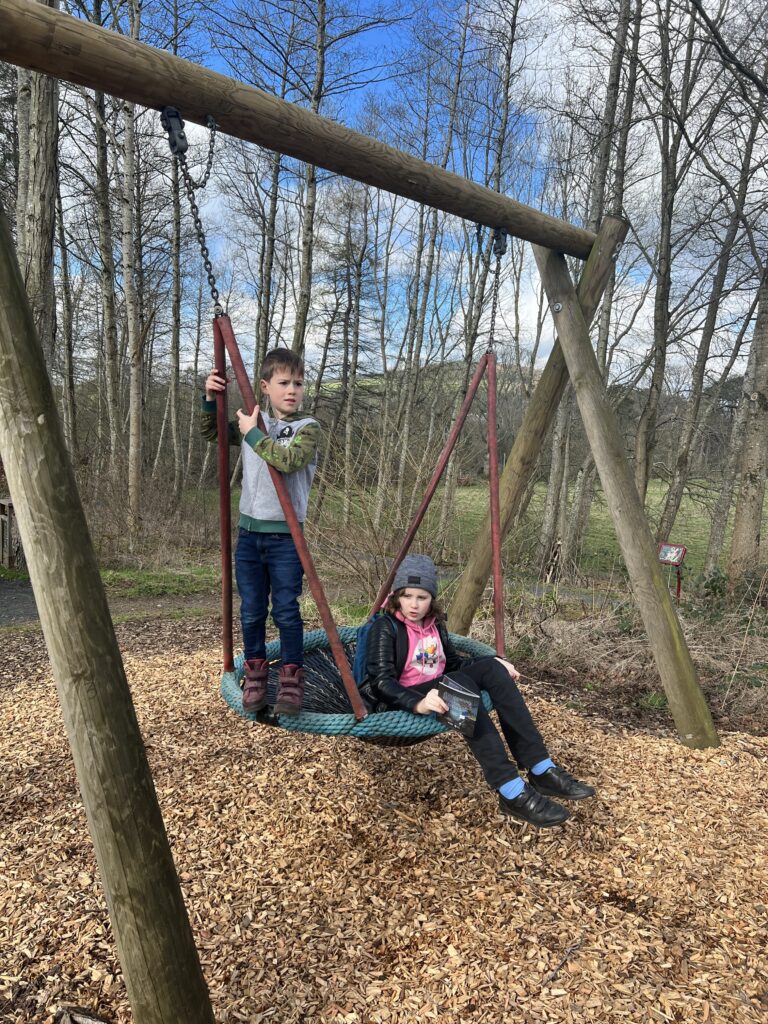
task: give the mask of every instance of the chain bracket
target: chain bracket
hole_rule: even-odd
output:
[[[188,148],[188,141],[184,129],[184,123],[178,110],[174,107],[166,106],[161,112],[161,124],[168,134],[171,153],[175,156],[179,156],[185,154]]]

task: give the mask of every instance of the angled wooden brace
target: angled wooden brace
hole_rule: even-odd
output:
[[[654,657],[679,735],[683,743],[694,748],[717,746],[719,741],[658,560],[656,548],[625,453],[622,433],[616,416],[607,398],[605,387],[589,337],[587,322],[563,256],[534,244],[533,249],[571,381],[638,606],[644,622]]]

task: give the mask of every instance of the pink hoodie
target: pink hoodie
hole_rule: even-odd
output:
[[[405,667],[399,678],[400,685],[408,687],[437,678],[444,673],[446,659],[434,616],[428,616],[418,623],[405,619],[398,611],[395,616],[406,625],[408,640],[408,652]]]

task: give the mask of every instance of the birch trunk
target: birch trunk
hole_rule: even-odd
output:
[[[258,313],[256,337],[256,348],[254,368],[257,375],[268,350],[271,318],[274,264],[275,260],[275,239],[279,194],[279,183],[282,157],[278,152],[272,156],[272,168],[267,216],[264,228],[264,244],[261,263],[261,277],[258,301]]]
[[[104,372],[110,457],[110,471],[114,479],[117,474],[121,432],[120,374],[115,291],[116,272],[110,198],[111,185],[109,172],[105,98],[103,93],[96,92],[93,97],[91,108],[93,115],[94,138],[96,154],[95,196],[97,217],[100,285],[103,327]],[[98,20],[101,16],[101,4],[97,2],[94,6],[94,15]]]
[[[311,296],[314,246],[314,227],[317,199],[317,168],[312,164],[307,164],[305,172],[306,180],[302,218],[302,228],[299,291],[292,348],[295,353],[303,354]],[[325,86],[326,47],[326,21],[327,9],[326,0],[317,0],[314,12],[316,20],[316,32],[315,55],[316,61],[314,82],[310,105],[311,112],[319,113]]]
[[[554,544],[564,479],[565,457],[565,447],[571,411],[569,401],[562,400],[558,409],[552,436],[551,449],[551,464],[541,526],[539,534],[537,562],[540,573],[545,572],[550,553]]]
[[[694,64],[693,49],[697,31],[696,15],[690,14],[686,31],[683,59],[671,50],[670,27],[673,20],[671,0],[666,0],[664,8],[658,7],[658,27],[661,50],[661,85],[660,224],[655,270],[656,280],[654,311],[652,373],[646,402],[639,419],[635,442],[635,484],[642,501],[646,498],[648,484],[652,474],[653,454],[657,443],[656,428],[659,404],[664,382],[670,327],[670,301],[672,285],[672,237],[676,197],[685,173],[685,166],[680,166],[679,155],[683,137],[680,121],[684,124],[697,74]],[[677,86],[680,94],[677,103],[673,103],[673,91]]]
[[[143,418],[143,382],[144,358],[139,299],[136,288],[137,270],[136,263],[134,207],[136,195],[135,106],[131,103],[124,103],[122,108],[123,116],[123,171],[120,196],[122,215],[122,262],[130,375],[129,380],[129,443],[128,476],[129,540],[131,551],[136,549],[141,528],[143,451],[142,446]],[[136,5],[136,0],[131,0],[129,10],[131,21],[131,38],[138,38],[140,25],[140,10]]]
[[[74,370],[73,304],[72,285],[69,267],[69,256],[64,227],[64,219],[60,191],[57,186],[56,203],[61,283],[64,381],[63,382],[63,404],[65,437],[70,454],[76,463],[79,456]]]
[[[203,291],[201,282],[198,287],[196,307],[196,320],[195,341],[193,359],[192,385],[187,452],[185,469],[184,484],[185,486],[191,469],[193,451],[193,443],[195,438],[200,436],[195,427],[200,408],[200,402],[198,391],[199,358],[202,334],[202,299]]]
[[[173,450],[174,470],[172,495],[174,508],[178,505],[181,495],[183,476],[183,461],[180,416],[180,363],[182,286],[181,263],[181,209],[179,185],[178,163],[173,159],[171,184],[173,205],[172,212],[172,255],[171,338],[169,398],[170,425]]]
[[[689,395],[680,436],[672,481],[668,490],[657,533],[657,540],[665,542],[670,536],[688,478],[692,444],[696,430],[710,349],[717,325],[722,298],[734,243],[744,215],[744,207],[753,173],[752,160],[758,128],[761,124],[764,102],[761,95],[758,100],[749,133],[745,142],[737,188],[729,220],[711,287],[704,324],[702,329],[692,374]],[[763,80],[767,76],[764,69]]]
[[[355,395],[359,354],[361,310],[363,279],[363,267],[366,256],[368,240],[368,199],[367,192],[363,192],[363,212],[360,242],[356,252],[353,244],[352,231],[352,224],[348,221],[349,254],[351,285],[352,310],[349,355],[349,376],[345,416],[343,524],[347,529],[351,523],[353,483],[353,457],[355,413]],[[356,204],[352,203],[349,212],[356,211]]]

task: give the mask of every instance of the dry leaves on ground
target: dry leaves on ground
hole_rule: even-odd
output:
[[[345,740],[300,736],[252,726],[233,716],[219,698],[215,626],[208,622],[136,625],[121,630],[128,672],[217,1020],[295,1024],[403,1024],[414,1021],[539,1023],[548,1022],[763,1022],[768,1012],[768,870],[765,859],[768,740],[730,733],[719,750],[693,753],[671,739],[630,732],[594,718],[589,721],[528,689],[529,702],[556,758],[599,787],[598,799],[578,806],[564,828],[541,833],[503,820],[459,736],[447,735],[409,749],[384,750]],[[131,1020],[53,684],[30,655],[0,681],[4,781],[0,804],[0,1023],[51,1022],[61,1004],[78,1004],[119,1023]]]

